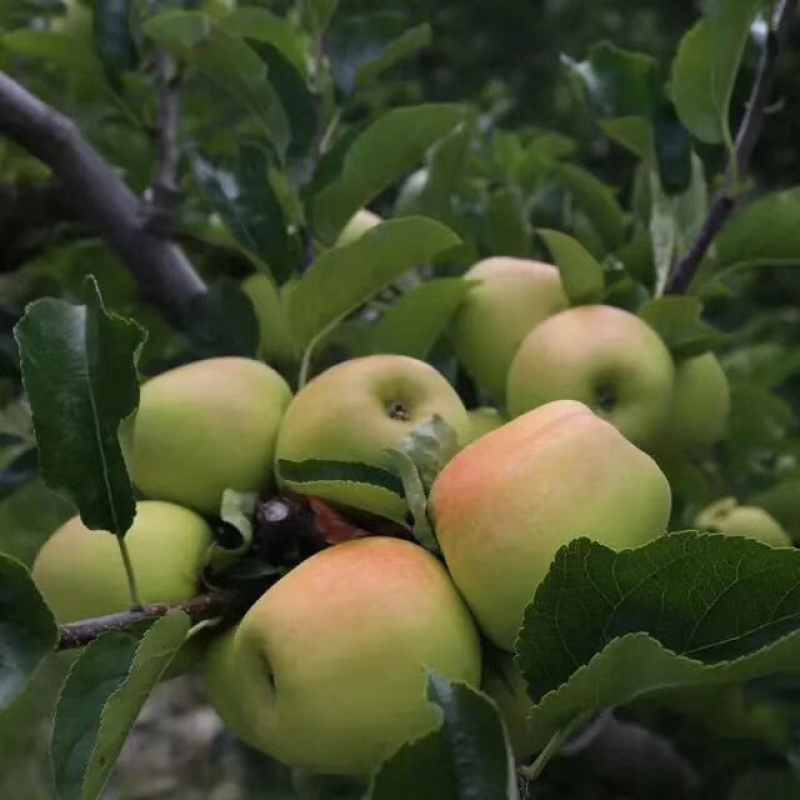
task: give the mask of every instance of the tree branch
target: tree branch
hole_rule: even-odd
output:
[[[48,165],[62,185],[74,206],[106,238],[138,282],[144,295],[157,304],[175,321],[180,321],[182,313],[191,301],[206,290],[205,284],[179,247],[156,236],[142,225],[142,202],[114,172],[95,149],[84,139],[74,122],[37,98],[8,76],[0,72],[0,131]]]
[[[776,77],[779,55],[786,41],[797,7],[797,0],[782,0],[767,38],[749,101],[737,135],[733,167],[729,166],[725,176],[724,185],[714,200],[704,223],[695,240],[676,264],[666,288],[667,294],[682,294],[688,287],[710,246],[729,218],[735,207],[737,186],[748,169],[753,151],[760,135],[769,97]]]
[[[181,610],[188,614],[193,623],[222,616],[243,604],[243,596],[240,592],[219,590],[200,595],[183,603],[174,605],[154,604],[114,614],[60,626],[57,650],[67,650],[83,647],[106,632],[129,630],[141,623],[158,619],[175,610]]]

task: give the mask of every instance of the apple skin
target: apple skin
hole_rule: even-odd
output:
[[[500,648],[511,651],[525,611],[559,547],[583,535],[617,550],[644,544],[664,532],[670,517],[671,493],[667,480],[652,458],[635,447],[612,426],[578,402],[566,400],[549,403],[510,422],[467,446],[446,465],[433,484],[430,504],[437,537],[451,575],[486,635]]]
[[[537,748],[528,728],[527,719],[533,705],[527,693],[524,679],[511,654],[495,651],[484,659],[484,664],[482,690],[492,698],[497,705],[508,733],[515,759],[519,762],[528,760]]]
[[[425,667],[478,687],[482,668],[479,638],[469,612],[441,564],[423,548],[406,541],[384,537],[370,537],[333,546],[307,559],[272,586],[247,613],[239,625],[211,647],[206,664],[207,694],[225,722],[245,742],[290,765],[321,773],[365,775],[409,738],[421,735],[436,727],[437,716],[424,697]]]
[[[550,318],[532,330],[518,350],[508,374],[507,397],[509,414],[514,417],[554,400],[568,399],[580,401],[613,424],[635,445],[648,449],[662,432],[670,414],[674,382],[674,365],[671,355],[655,331],[637,316],[621,309],[603,305],[574,307]]]
[[[60,624],[68,623],[123,611],[132,605],[125,571],[118,543],[114,534],[88,530],[77,515],[56,530],[39,551],[32,570],[34,580]],[[191,598],[198,593],[199,579],[212,538],[212,531],[204,519],[191,510],[169,503],[157,501],[142,501],[137,504],[136,517],[125,538],[136,578],[138,592],[143,603],[177,603]]]
[[[497,409],[490,407],[481,407],[467,411],[471,426],[468,444],[505,424],[507,420]]]
[[[223,491],[228,488],[244,491],[261,489],[269,482],[279,424],[291,397],[289,386],[278,373],[263,363],[245,358],[226,357],[199,361],[162,373],[143,385],[133,427],[130,467],[134,482],[145,495],[185,505],[207,514],[218,514]]]
[[[402,355],[375,355],[350,360],[334,366],[317,376],[298,392],[287,410],[280,428],[276,451],[276,460],[302,461],[311,459],[354,462],[385,468],[390,466],[386,450],[398,445],[421,422],[437,414],[453,428],[461,445],[469,440],[470,422],[461,399],[443,376],[427,363]],[[365,485],[343,483],[319,488],[315,483],[313,493],[327,500],[391,518],[402,517],[406,506],[402,499]],[[300,493],[309,492],[308,487],[282,479],[279,463],[276,470],[280,483]]]
[[[348,222],[341,231],[336,242],[337,246],[352,244],[368,231],[378,225],[383,221],[381,217],[368,209],[360,209]]]
[[[735,498],[727,497],[714,502],[697,515],[695,524],[699,530],[717,532],[732,536],[739,536],[755,539],[773,547],[793,547],[792,540],[778,522],[764,509],[753,506],[740,506]]]
[[[502,405],[506,402],[506,378],[513,357],[528,332],[537,324],[567,307],[567,299],[562,286],[558,269],[550,264],[510,257],[492,257],[479,262],[464,274],[464,279],[480,281],[468,294],[456,313],[450,331],[451,340],[459,360],[472,378],[496,402]]]

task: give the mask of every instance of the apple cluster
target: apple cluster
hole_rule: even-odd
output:
[[[351,359],[325,370],[293,395],[285,380],[266,363],[242,358],[213,358],[170,370],[144,383],[138,411],[125,430],[127,458],[134,482],[144,497],[126,539],[142,602],[176,603],[199,592],[213,535],[211,524],[226,489],[267,493],[272,487],[319,496],[341,508],[393,519],[403,516],[405,500],[375,485],[346,481],[296,482],[280,468],[287,462],[352,462],[392,470],[389,452],[425,421],[437,415],[453,430],[460,448],[431,484],[428,506],[442,558],[407,539],[375,535],[331,546],[305,559],[266,590],[236,625],[217,636],[203,656],[209,698],[231,729],[245,741],[287,763],[323,773],[365,775],[405,741],[434,728],[438,719],[424,697],[425,667],[487,691],[499,705],[518,757],[530,756],[525,720],[530,703],[513,660],[514,642],[525,612],[559,547],[585,535],[617,550],[643,544],[666,531],[671,513],[671,488],[658,461],[689,455],[710,446],[724,434],[729,387],[713,354],[675,362],[657,334],[636,315],[607,305],[568,307],[557,269],[549,264],[497,257],[477,264],[466,276],[476,281],[449,332],[459,358],[480,389],[500,407],[468,411],[453,386],[430,364],[397,354]],[[60,623],[121,611],[130,604],[120,555],[113,537],[88,531],[76,517],[54,533],[37,556],[33,575]],[[726,500],[701,514],[700,526],[733,534],[754,535],[753,512]],[[770,543],[785,544],[778,530],[769,530]]]

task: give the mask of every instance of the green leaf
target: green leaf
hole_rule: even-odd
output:
[[[468,119],[456,127],[454,131],[441,140],[430,150],[427,160],[427,174],[421,190],[421,209],[424,214],[445,222],[450,218],[452,198],[464,174],[475,132],[475,117],[468,112]]]
[[[162,677],[173,658],[185,640],[191,624],[188,616],[180,611],[170,613],[153,624],[140,640],[127,633],[113,632],[104,634],[85,648],[72,666],[59,698],[51,743],[51,754],[55,786],[59,800],[94,800],[100,795],[125,741],[149,694]]]
[[[582,538],[561,548],[528,609],[516,646],[518,661],[535,705],[529,719],[535,740],[541,745],[579,713],[614,707],[655,692],[694,686],[740,682],[775,673],[797,671],[800,659],[800,551],[770,547],[752,539],[688,532],[664,536],[640,548],[619,552]]]
[[[234,94],[260,124],[280,154],[285,154],[289,141],[289,124],[282,103],[267,77],[267,67],[264,61],[252,47],[226,30],[207,15],[197,11],[167,11],[150,18],[143,26],[144,32],[163,48],[204,72]]]
[[[54,649],[58,640],[58,630],[54,617],[35,585],[27,569],[15,559],[0,553],[0,712],[6,709],[22,692],[38,666]]]
[[[439,800],[476,800],[480,799],[519,800],[513,761],[499,713],[493,701],[483,693],[429,671],[427,697],[441,712],[442,722],[436,731],[404,745],[380,766],[373,777],[368,795],[369,800],[407,800],[411,798],[435,798]]]
[[[268,44],[280,51],[287,60],[291,62],[300,73],[304,73],[306,56],[300,32],[289,22],[266,9],[254,6],[239,6],[218,22],[225,30],[233,35]]]
[[[265,143],[252,139],[239,142],[235,156],[214,162],[199,152],[195,152],[192,159],[195,179],[212,208],[223,220],[245,253],[263,270],[269,270],[277,282],[284,282],[301,261],[301,248],[298,239],[290,236],[283,206],[270,180],[271,158]]]
[[[649,324],[660,336],[675,358],[684,358],[699,355],[719,346],[724,339],[724,335],[711,326],[702,319],[703,305],[701,301],[694,297],[670,295],[650,300],[639,309],[639,316]]]
[[[314,339],[412,267],[430,262],[435,256],[457,245],[460,241],[453,232],[439,223],[421,217],[410,217],[379,224],[351,244],[330,249],[317,258],[292,288],[287,300],[289,325],[295,339],[304,347],[308,346]]]
[[[640,159],[647,162],[655,162],[655,134],[653,124],[648,119],[633,116],[604,120],[600,120],[599,125],[608,136],[619,143]]]
[[[731,148],[730,107],[732,93],[752,22],[763,4],[763,0],[711,0],[707,5],[705,15],[682,39],[672,69],[670,90],[678,115],[683,123],[696,138],[711,144],[726,143]]]
[[[438,553],[439,547],[432,525],[427,513],[427,491],[422,479],[419,467],[408,453],[399,449],[392,449],[387,451],[389,462],[402,481],[404,497],[409,511],[413,519],[412,533],[419,544],[431,552]]]
[[[231,489],[225,489],[221,500],[220,516],[221,520],[238,532],[240,539],[239,544],[234,548],[228,548],[236,555],[245,553],[251,545],[253,536],[253,527],[252,520],[258,499],[258,492],[244,492]]]
[[[424,360],[447,328],[453,315],[463,301],[473,284],[461,278],[443,278],[424,282],[405,294],[387,311],[376,325],[372,334],[372,352],[399,354]]]
[[[338,178],[320,191],[315,200],[314,219],[316,232],[324,242],[331,242],[354,213],[375,197],[395,180],[413,169],[423,158],[428,148],[449,133],[465,116],[465,107],[451,104],[429,104],[391,110],[374,122],[354,140],[344,156]]]
[[[101,71],[101,65],[95,53],[91,47],[76,46],[75,36],[55,32],[23,28],[5,33],[0,38],[3,46],[13,53],[24,56],[40,59],[85,73],[96,74]]]
[[[20,353],[24,385],[32,411],[42,476],[50,488],[65,494],[75,503],[86,526],[94,530],[103,530],[122,535],[132,524],[136,504],[118,436],[119,425],[138,406],[139,390],[136,362],[146,334],[136,324],[106,312],[96,282],[90,276],[84,283],[85,305],[74,305],[58,299],[44,298],[31,304],[14,330]]]
[[[560,164],[557,169],[557,175],[561,183],[572,195],[577,206],[582,209],[603,239],[608,249],[612,250],[621,246],[626,239],[627,218],[620,206],[613,190],[582,168],[572,164]]]
[[[682,194],[689,189],[692,179],[692,150],[690,136],[678,118],[672,104],[666,104],[657,115],[655,123],[655,149],[660,183],[666,193],[670,195]]]
[[[577,239],[558,231],[541,229],[537,232],[544,240],[560,272],[562,284],[571,305],[576,305],[599,302],[602,297],[605,285],[604,272],[602,267]]]
[[[750,496],[746,504],[761,507],[771,514],[793,537],[800,537],[800,476],[782,481],[767,489]]]
[[[95,4],[93,8],[94,28],[94,44],[100,58],[108,73],[117,80],[120,74],[134,68],[138,60],[138,56],[130,25],[131,9],[130,0],[104,0]]]
[[[309,25],[313,34],[320,38],[327,28],[338,6],[339,0],[301,0],[300,7],[306,21]]]
[[[425,490],[429,490],[438,474],[458,451],[460,446],[456,432],[441,416],[435,414],[416,425],[409,435],[400,442],[397,449],[409,456],[418,468]]]
[[[485,214],[483,237],[490,252],[497,252],[512,256],[524,257],[529,255],[531,230],[520,192],[516,187],[504,187],[491,192]]]

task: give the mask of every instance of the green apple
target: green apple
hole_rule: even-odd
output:
[[[387,450],[398,445],[418,424],[434,415],[439,415],[455,432],[460,443],[465,443],[470,437],[470,422],[459,396],[442,375],[425,362],[401,355],[375,355],[350,360],[334,366],[317,376],[298,392],[287,410],[280,428],[276,451],[276,459],[297,462],[309,460],[356,462],[389,469],[390,462]],[[363,484],[340,483],[309,487],[284,479],[278,462],[278,478],[285,486],[302,493],[312,493],[331,501],[392,518],[402,516],[405,506],[401,498]]]
[[[290,765],[321,773],[364,775],[408,739],[434,729],[438,717],[425,699],[425,667],[477,687],[480,681],[481,659],[479,640],[472,619],[441,563],[425,550],[410,542],[384,537],[371,537],[333,546],[303,562],[272,586],[245,615],[240,624],[211,647],[207,661],[207,688],[210,699],[226,723],[242,740]]]
[[[56,530],[41,548],[35,560],[32,573],[35,582],[61,624],[123,611],[132,605],[125,569],[116,537],[109,533],[88,530],[77,516]],[[156,501],[138,502],[136,517],[125,538],[136,579],[138,592],[143,603],[178,603],[196,595],[207,552],[212,542],[212,532],[205,520],[191,510],[169,503]]]
[[[774,547],[792,547],[792,541],[779,523],[764,509],[753,506],[740,506],[735,498],[727,497],[717,501],[707,507],[696,516],[695,525],[699,530],[717,532],[732,536],[739,536],[752,538]]]
[[[468,415],[470,422],[470,435],[467,443],[471,442],[492,431],[497,429],[507,422],[505,418],[497,409],[490,407],[480,407],[480,408],[469,410]]]
[[[727,378],[716,356],[712,352],[678,361],[675,368],[674,389],[670,413],[665,427],[658,439],[655,449],[657,456],[674,460],[705,451],[725,437],[730,409],[730,391]]]
[[[494,257],[479,262],[464,274],[465,279],[480,281],[469,293],[457,311],[451,327],[451,338],[459,360],[475,382],[500,404],[505,402],[506,378],[513,356],[528,332],[536,325],[568,306],[557,267],[539,262],[508,257]]]
[[[226,357],[198,361],[166,372],[150,380],[142,387],[139,407],[133,426],[130,466],[135,485],[148,497],[176,502],[208,514],[218,514],[223,491],[228,488],[244,491],[261,489],[269,482],[278,427],[291,397],[290,388],[279,374],[261,362],[244,358]]]
[[[484,658],[482,690],[494,700],[505,724],[516,760],[521,761],[529,759],[535,749],[535,744],[528,726],[528,717],[533,705],[528,695],[524,679],[511,654],[500,651],[494,651]]]
[[[643,544],[664,532],[671,512],[670,485],[653,459],[630,443],[616,428],[591,412],[586,406],[574,401],[557,401],[543,406],[512,421],[467,446],[446,465],[432,486],[430,506],[438,540],[451,574],[484,632],[497,646],[510,651],[523,619],[523,614],[559,547],[583,535],[618,550]]]
[[[515,356],[508,374],[507,395],[509,414],[517,416],[554,400],[569,399],[580,401],[613,424],[635,445],[646,448],[653,444],[666,425],[671,407],[674,382],[674,365],[670,353],[656,332],[637,316],[621,309],[604,305],[574,307],[550,318],[533,329],[525,339]]]
[[[345,245],[352,244],[368,231],[380,224],[382,220],[380,216],[366,209],[361,209],[350,219],[340,233],[336,243],[338,245]]]

